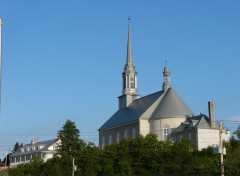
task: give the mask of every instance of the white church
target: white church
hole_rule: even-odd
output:
[[[142,97],[138,94],[137,79],[137,72],[133,63],[131,45],[130,21],[129,20],[128,29],[127,57],[122,76],[122,94],[118,98],[119,109],[99,128],[99,146],[102,150],[105,146],[118,143],[121,138],[134,138],[139,135],[156,134],[159,141],[171,140],[174,142],[179,142],[183,139],[191,140],[196,146],[200,150],[209,146],[219,146],[219,124],[215,118],[214,102],[208,102],[209,114],[208,116],[203,114],[195,115],[189,107],[171,86],[170,81],[170,73],[167,63],[165,66],[163,72],[163,81],[162,90]],[[224,126],[220,131],[222,135],[222,139],[226,141],[230,139],[230,130]]]

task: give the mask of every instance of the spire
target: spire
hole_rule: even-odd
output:
[[[127,54],[126,65],[132,65],[132,55],[131,42],[131,38],[130,23],[130,17],[128,17],[128,34],[127,49]]]
[[[164,69],[163,74],[163,79],[164,77],[163,84],[163,88],[164,92],[168,90],[168,88],[170,88],[171,87],[170,82],[170,73],[167,63],[167,62],[166,60]]]
[[[127,54],[126,63],[124,67],[124,70],[122,74],[123,78],[123,85],[122,94],[134,95],[138,95],[137,88],[137,73],[135,69],[135,67],[132,60],[132,55],[131,40],[130,23],[130,16],[128,19],[128,32],[127,49]]]

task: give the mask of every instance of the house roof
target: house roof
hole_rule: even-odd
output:
[[[166,92],[162,91],[157,92],[141,98],[135,100],[127,107],[119,110],[102,125],[99,129],[99,131],[104,130],[118,126],[137,121],[141,118],[142,118],[145,113],[149,115],[146,115],[145,119],[157,119],[161,118],[184,117],[189,117],[193,116],[193,112],[190,109],[175,91],[171,88],[169,88]]]
[[[51,151],[48,148],[52,145],[58,141],[58,139],[51,139],[53,140],[48,140],[44,141],[36,142],[32,144],[32,143],[27,144],[20,148],[26,148],[34,146],[44,146],[40,149],[33,150],[21,152],[21,149],[20,149],[17,151],[11,154],[10,157],[12,157],[24,155],[29,154],[27,153],[31,154],[35,153],[44,152]]]

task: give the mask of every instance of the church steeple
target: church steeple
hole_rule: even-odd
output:
[[[168,67],[167,62],[166,62],[163,73],[163,80],[164,78],[163,83],[163,90],[164,92],[168,90],[168,88],[170,88],[171,87],[170,82],[170,72]]]
[[[128,33],[127,50],[127,54],[126,63],[124,67],[124,70],[122,74],[123,80],[123,85],[122,94],[125,95],[125,94],[132,95],[138,95],[137,86],[137,73],[135,69],[135,67],[133,63],[132,56],[131,38],[130,21],[130,16],[128,19]]]
[[[128,33],[127,48],[127,52],[126,63],[124,67],[124,70],[122,74],[122,95],[118,97],[119,99],[119,109],[122,109],[129,106],[134,100],[140,97],[138,94],[137,85],[137,73],[134,66],[132,56],[131,38],[130,21],[130,16],[128,19]]]

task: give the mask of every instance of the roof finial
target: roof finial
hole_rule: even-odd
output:
[[[168,61],[166,59],[165,62],[165,67],[167,65]]]
[[[130,16],[129,15],[128,19],[129,25],[131,20]]]

